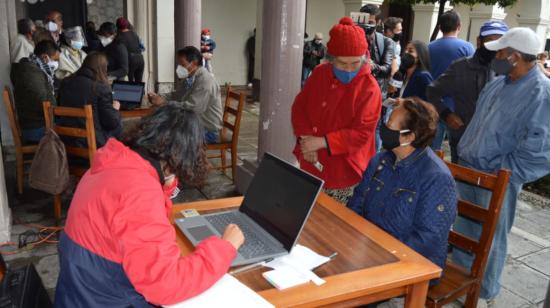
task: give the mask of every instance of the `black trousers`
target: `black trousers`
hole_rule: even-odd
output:
[[[129,65],[128,80],[131,82],[142,82],[144,71],[144,58],[142,54],[132,53],[129,57]]]

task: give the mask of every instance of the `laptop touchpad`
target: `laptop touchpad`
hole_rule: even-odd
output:
[[[200,226],[194,227],[188,228],[188,232],[198,241],[201,241],[205,239],[210,236],[215,235],[215,234],[208,226],[204,225]]]

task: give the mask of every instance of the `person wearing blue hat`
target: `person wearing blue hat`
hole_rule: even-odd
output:
[[[459,59],[452,63],[446,71],[442,74],[427,87],[426,94],[428,101],[435,106],[440,116],[441,121],[443,121],[447,124],[449,131],[449,142],[451,150],[451,157],[453,164],[458,162],[457,146],[462,136],[474,114],[478,97],[485,84],[492,80],[495,76],[494,72],[490,69],[490,64],[496,53],[485,48],[484,43],[499,39],[502,35],[508,31],[508,26],[502,21],[491,20],[484,23],[480,29],[480,33],[477,39],[477,49],[473,56]],[[453,112],[443,100],[444,97],[451,97],[456,104]]]

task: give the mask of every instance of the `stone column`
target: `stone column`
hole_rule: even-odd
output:
[[[538,36],[541,43],[541,47],[539,51],[542,51],[545,45],[549,28],[550,22],[549,18],[550,2],[546,0],[533,0],[531,1],[519,1],[512,7],[507,9],[507,10],[511,16],[515,11],[517,26],[530,28],[537,33]],[[511,26],[514,26],[513,21]]]
[[[414,24],[412,33],[412,40],[419,40],[428,43],[430,40],[431,35],[434,28],[437,23],[437,17],[438,13],[439,5],[429,4],[417,4],[413,6],[414,16]]]
[[[491,20],[503,20],[506,18],[506,14],[503,8],[501,8],[497,5],[492,5],[476,4],[475,6],[471,7],[467,5],[459,5],[455,6],[455,10],[457,10],[461,16],[462,25],[459,37],[470,42],[476,47],[477,42],[477,38],[479,35],[479,31],[484,22]]]
[[[175,43],[176,51],[186,46],[193,46],[200,48],[201,15],[201,0],[174,0],[174,13],[175,35]]]
[[[300,92],[301,70],[302,66],[306,0],[271,0],[263,2],[262,61],[262,72],[260,102],[259,141],[258,158],[262,157],[264,152],[268,151],[288,161],[295,162],[295,158],[292,152],[295,143],[295,139],[290,121],[291,107],[295,97]]]
[[[151,74],[152,70],[152,59],[153,53],[152,34],[154,30],[152,22],[153,16],[153,0],[134,0],[132,1],[127,1],[127,18],[132,22],[135,31],[141,39],[145,47],[145,51],[143,53],[145,63],[144,70],[143,80],[146,84],[147,91],[154,91],[155,77]]]
[[[0,0],[0,89],[3,89],[5,85],[11,85],[9,74],[10,70],[9,29],[8,23],[9,21],[9,15],[15,16],[15,9],[11,10],[8,2],[14,2],[9,0]],[[0,242],[5,242],[10,240],[11,219],[11,214],[8,203],[3,163],[2,150],[1,152],[2,146],[0,146]],[[0,106],[0,115],[2,138],[3,144],[13,144],[13,140],[7,117],[3,102]]]
[[[259,137],[258,158],[262,157],[264,152],[270,152],[288,161],[296,163],[296,159],[292,153],[295,141],[290,119],[291,107],[295,97],[300,90],[306,5],[306,0],[271,0],[262,2],[261,23],[257,23],[257,44],[256,55],[261,49],[261,57],[256,56],[256,62],[261,61],[260,102]],[[258,161],[245,160],[242,165],[238,166],[235,182],[237,191],[244,194],[256,170]],[[260,71],[256,70],[254,77],[258,78]]]
[[[256,27],[255,55],[255,64],[254,69],[253,88],[252,95],[254,101],[259,101],[260,97],[260,85],[261,75],[262,43],[262,20],[263,6],[264,0],[258,0],[257,4]]]
[[[380,6],[382,5],[384,1],[382,0],[342,0],[344,4],[345,8],[345,15],[343,16],[350,16],[350,12],[359,12],[360,8],[365,5],[368,4],[374,4]]]

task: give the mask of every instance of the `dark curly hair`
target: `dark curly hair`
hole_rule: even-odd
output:
[[[432,141],[435,136],[439,117],[433,105],[424,101],[417,97],[413,97],[409,98],[404,98],[400,106],[404,108],[407,112],[402,128],[404,129],[408,129],[413,133],[415,134],[415,139],[411,145],[416,148],[423,148],[431,145]]]
[[[145,152],[153,159],[165,162],[165,168],[176,175],[179,181],[194,186],[201,186],[206,178],[209,165],[206,156],[204,141],[204,132],[198,116],[194,112],[186,110],[176,102],[169,102],[157,109],[151,114],[145,117],[131,130],[122,136],[122,142],[129,147],[138,152]]]

